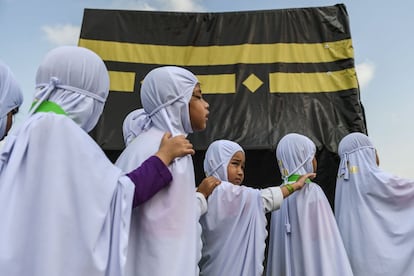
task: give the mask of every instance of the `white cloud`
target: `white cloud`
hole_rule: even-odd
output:
[[[362,62],[364,63],[357,64],[356,67],[357,75],[360,87],[363,88],[367,87],[370,82],[373,78],[375,73],[375,66],[373,63],[369,62]]]
[[[156,10],[156,7],[153,6],[145,1],[139,0],[113,0],[111,6],[112,9],[132,10]]]
[[[64,24],[66,25],[44,26],[43,25],[42,30],[46,35],[47,40],[56,46],[67,45],[77,45],[78,43],[80,32],[80,27],[69,24]]]
[[[149,3],[151,1],[133,0],[113,0],[112,5],[114,9],[142,10],[152,10],[177,11],[196,12],[200,12],[205,11],[205,8],[198,3],[202,0],[154,0]]]
[[[159,0],[162,6],[166,6],[169,9],[175,11],[188,11],[199,12],[204,11],[204,8],[199,4],[197,3],[201,1],[193,0]]]

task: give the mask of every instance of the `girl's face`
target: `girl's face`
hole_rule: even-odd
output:
[[[236,185],[241,185],[244,179],[245,158],[245,154],[241,151],[237,151],[233,156],[230,161],[228,165],[227,170],[228,181],[233,184]]]
[[[195,131],[200,131],[205,129],[207,124],[209,112],[208,107],[209,109],[209,105],[203,98],[199,82],[195,87],[193,91],[193,93],[189,103],[189,109],[191,126],[194,132]]]

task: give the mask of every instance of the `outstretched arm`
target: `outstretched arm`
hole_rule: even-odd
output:
[[[288,197],[289,195],[293,193],[297,190],[299,190],[305,185],[305,181],[309,178],[310,179],[312,179],[316,177],[316,173],[309,173],[301,176],[296,182],[292,184],[288,184],[283,186],[281,186],[282,193],[284,198]]]

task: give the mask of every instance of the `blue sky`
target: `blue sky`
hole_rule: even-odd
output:
[[[383,169],[403,177],[414,178],[414,163],[411,158],[414,153],[414,126],[411,121],[414,116],[413,102],[414,72],[413,33],[414,19],[413,12],[414,2],[407,0],[394,1],[392,4],[388,1],[360,0],[347,1],[291,0],[255,0],[157,0],[145,1],[123,0],[73,0],[69,1],[49,0],[26,1],[18,0],[0,0],[0,59],[9,65],[20,82],[25,94],[25,101],[22,110],[24,114],[32,99],[35,72],[44,55],[51,49],[59,45],[76,45],[80,30],[84,8],[155,10],[216,12],[225,11],[272,9],[303,7],[326,6],[342,3],[346,5],[349,15],[358,77],[361,87],[361,99],[365,109],[369,134],[378,150]]]

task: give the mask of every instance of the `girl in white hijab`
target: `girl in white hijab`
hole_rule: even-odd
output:
[[[102,60],[94,52],[80,47],[64,46],[52,50],[45,57],[38,69],[36,79],[38,89],[35,95],[35,102],[26,121],[9,134],[0,157],[0,274],[11,276],[29,275],[34,276],[66,276],[81,275],[96,276],[123,275],[125,264],[129,230],[130,217],[133,199],[139,191],[133,189],[138,182],[124,173],[109,161],[101,149],[87,133],[94,127],[101,113],[108,94],[109,84],[108,72]],[[170,143],[177,140],[164,140],[169,147],[165,148],[162,143],[158,154],[159,160],[171,178],[166,166],[174,157],[188,154],[192,149],[185,150],[189,143]],[[153,163],[146,163],[131,172],[135,176],[142,175],[143,167],[148,180],[150,175],[159,178],[159,173]],[[182,148],[182,152],[175,156],[165,152]],[[149,186],[153,185],[156,181],[147,181]]]
[[[201,240],[198,220],[200,215],[195,190],[195,179],[192,159],[190,155],[175,160],[169,167],[173,177],[171,185],[157,193],[154,197],[134,210],[131,223],[130,243],[127,261],[127,269],[128,275],[181,276],[191,276],[198,275],[198,268],[197,263],[201,256]],[[194,131],[200,131],[205,129],[208,116],[208,104],[202,97],[200,85],[196,77],[189,71],[183,68],[172,66],[165,66],[154,69],[147,74],[143,81],[141,91],[141,98],[143,109],[132,113],[124,125],[124,135],[127,146],[115,164],[125,170],[138,166],[147,158],[155,152],[159,144],[163,131],[170,131],[173,136],[180,135],[185,136]]]
[[[4,139],[11,127],[12,123],[13,115],[16,114],[23,101],[23,96],[20,87],[17,82],[14,76],[8,66],[1,62],[0,63],[0,141]]]
[[[267,264],[267,276],[283,275],[292,276],[352,276],[351,268],[332,210],[326,197],[320,186],[315,183],[310,182],[302,189],[284,201],[280,209],[272,212],[268,255]],[[307,137],[296,133],[292,133],[285,136],[279,141],[276,151],[276,155],[280,171],[285,185],[288,185],[300,175],[316,171],[316,148],[314,143]]]
[[[245,154],[241,146],[234,142],[227,140],[217,140],[210,145],[206,152],[204,163],[204,169],[206,176],[214,176],[223,181],[213,192],[208,200],[208,212],[201,218],[203,243],[202,258],[200,262],[201,275],[205,276],[228,275],[242,276],[240,275],[258,276],[262,275],[265,249],[265,242],[267,234],[265,213],[279,208],[284,198],[289,195],[289,190],[285,187],[273,187],[260,190],[241,185],[244,179]],[[292,189],[298,190],[303,187],[306,178],[315,174],[307,174],[296,183],[292,184]]]
[[[414,275],[414,264],[413,260],[414,252],[414,180],[406,179],[388,173],[379,168],[379,163],[377,153],[369,137],[361,133],[351,133],[344,137],[339,144],[338,153],[341,159],[336,186],[335,207],[335,215],[352,267],[355,276],[384,276],[388,275],[399,276],[409,276]]]

